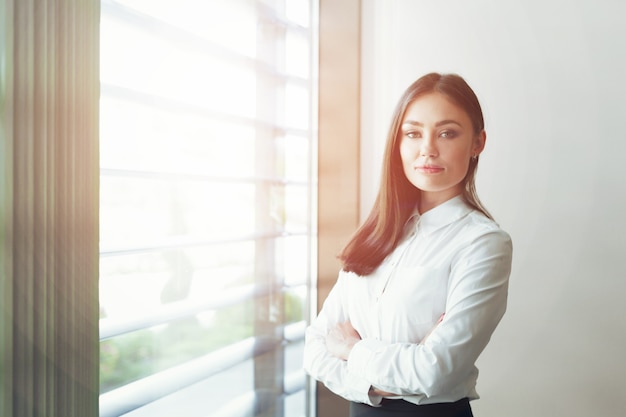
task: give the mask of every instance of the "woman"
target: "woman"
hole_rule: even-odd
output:
[[[350,416],[473,416],[469,401],[478,398],[475,388],[478,373],[475,362],[505,312],[512,253],[511,239],[493,220],[476,195],[474,181],[479,155],[484,149],[486,138],[481,107],[475,94],[459,75],[430,73],[415,81],[404,93],[395,109],[387,140],[380,188],[371,213],[339,255],[343,268],[320,313],[307,330],[304,361],[306,371],[337,394],[351,401]]]

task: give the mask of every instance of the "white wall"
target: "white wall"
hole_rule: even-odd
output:
[[[485,113],[488,139],[480,164],[477,186],[482,200],[514,240],[514,260],[508,312],[478,364],[481,369],[478,388],[482,398],[473,404],[477,417],[555,417],[626,416],[626,402],[622,400],[626,386],[626,322],[623,310],[626,302],[626,105],[626,2],[606,0],[595,1],[539,0],[498,1],[476,0],[363,0],[362,149],[362,213],[369,211],[376,190],[386,130],[395,101],[410,82],[429,71],[456,72],[465,77],[480,98]]]

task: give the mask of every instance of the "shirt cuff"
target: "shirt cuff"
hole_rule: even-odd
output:
[[[357,388],[363,398],[362,402],[375,406],[380,404],[383,396],[377,395],[370,395],[369,391],[372,385],[366,377],[367,368],[377,350],[385,346],[384,343],[375,339],[363,339],[354,345],[348,357],[347,363],[348,373],[352,383],[351,386]]]

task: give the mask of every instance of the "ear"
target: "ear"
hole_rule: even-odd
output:
[[[477,156],[483,151],[486,143],[486,134],[485,130],[482,130],[476,137],[472,155]]]

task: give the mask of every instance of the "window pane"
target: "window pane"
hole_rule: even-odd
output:
[[[302,360],[304,348],[304,342],[289,343],[285,351],[285,373],[286,377],[285,385],[288,386],[294,384],[304,384],[305,380],[305,375],[302,366]],[[302,390],[285,397],[285,415],[290,417],[293,416],[305,416],[305,408],[306,398],[305,391]]]
[[[310,56],[310,43],[305,34],[293,31],[288,31],[286,35],[285,44],[285,69],[288,74],[304,78],[309,76],[310,66],[309,62]]]
[[[253,282],[253,244],[244,242],[234,244],[116,256],[106,256],[101,259],[101,318],[134,321],[161,312],[163,307],[175,303],[190,309],[219,300],[220,293],[228,289],[236,289]],[[253,301],[249,300],[218,308],[196,309],[186,318],[175,320],[103,341],[101,356],[101,391],[103,392],[203,355],[248,337],[252,337]]]
[[[253,68],[242,67],[233,62],[221,59],[203,50],[153,34],[131,24],[103,16],[101,31],[107,33],[101,43],[101,80],[106,83],[166,98],[181,104],[195,105],[207,110],[226,112],[246,117],[254,117],[256,102],[254,95],[256,90],[256,76]]]
[[[101,210],[101,249],[106,250],[133,245],[189,243],[190,239],[196,241],[225,239],[235,237],[250,237],[255,231],[254,205],[255,201],[255,184],[229,184],[200,181],[178,182],[169,180],[115,177],[103,177],[101,184],[102,205]]]
[[[306,27],[310,27],[310,13],[311,5],[309,0],[289,0],[285,2],[285,14],[287,19],[299,25]]]
[[[125,414],[125,417],[147,417],[164,416],[205,417],[213,415],[223,407],[230,406],[235,408],[228,400],[237,398],[242,410],[253,403],[245,401],[249,398],[248,394],[253,391],[252,379],[248,376],[253,374],[254,362],[249,360],[212,377],[162,398],[146,406]],[[303,412],[306,408],[301,404],[295,404],[293,408],[300,406],[299,412]],[[285,413],[285,417],[290,417],[293,415]],[[243,412],[235,415],[245,415]]]
[[[177,110],[149,106],[127,98],[106,96],[101,99],[101,135],[107,139],[106,146],[101,146],[101,167],[105,168],[160,172],[173,172],[224,177],[242,177],[249,178],[254,176],[255,158],[255,127],[232,123]],[[232,162],[236,156],[237,163]]]
[[[305,234],[300,236],[293,236],[277,239],[276,244],[277,248],[276,253],[276,263],[278,272],[284,279],[285,286],[297,286],[305,284],[310,266],[309,264],[310,260],[307,255],[310,250],[310,242]],[[297,320],[302,320],[302,317]]]
[[[211,246],[170,250],[155,250],[144,253],[101,257],[101,279],[100,294],[101,316],[111,318],[130,318],[158,309],[161,305],[175,301],[185,300],[197,302],[210,300],[221,290],[253,282],[254,247],[252,242],[239,242],[228,244],[216,244]]]
[[[289,180],[304,182],[308,181],[310,167],[309,163],[311,142],[306,137],[291,135],[280,138],[277,144],[277,154],[282,156],[282,164],[278,163],[282,166],[284,176]]]
[[[290,383],[300,369],[299,327],[307,318],[313,235],[313,135],[311,131],[313,86],[311,1],[235,0],[103,0],[101,18],[100,219],[101,401],[117,401],[115,414],[134,416],[209,415],[222,406],[238,415],[261,404],[285,407],[285,416],[304,415],[303,385]],[[182,371],[197,363],[202,372],[192,380]],[[283,392],[286,386],[296,387],[294,392]],[[153,399],[155,390],[164,394]]]
[[[174,5],[170,0],[117,0],[120,2],[140,12],[197,35],[209,41],[242,54],[252,57],[256,55],[256,26],[255,5],[253,0],[177,0]],[[299,16],[302,20],[302,11]],[[303,1],[308,4],[308,0]]]
[[[297,129],[309,129],[310,107],[309,108],[310,98],[310,94],[306,87],[301,86],[294,83],[288,83],[285,89],[285,117],[284,122],[286,126]]]

